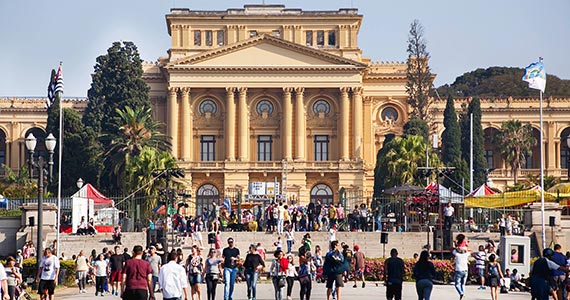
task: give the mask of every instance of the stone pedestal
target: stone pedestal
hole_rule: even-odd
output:
[[[547,247],[551,241],[557,242],[557,234],[560,230],[561,226],[561,211],[562,209],[558,203],[552,202],[545,202],[544,206],[545,240]],[[530,211],[525,214],[525,226],[530,226],[531,231],[536,234],[538,244],[541,252],[542,250],[542,219],[541,206],[540,202],[536,202],[529,205]],[[552,215],[555,219],[555,226],[549,226],[549,220]]]
[[[38,224],[37,211],[38,208],[37,203],[27,203],[20,207],[22,211],[21,220],[22,227],[16,236],[16,244],[18,249],[21,249],[27,241],[32,241],[36,244]],[[56,231],[57,206],[53,203],[43,203],[43,227],[42,225],[44,245],[39,248],[37,244],[35,249],[41,249],[50,244],[45,240],[47,235]],[[29,226],[29,218],[34,216],[34,226]]]

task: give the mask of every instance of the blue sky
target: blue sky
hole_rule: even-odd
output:
[[[284,4],[289,7],[311,10],[336,10],[342,7],[357,7],[364,18],[359,37],[359,43],[364,55],[375,61],[404,61],[406,57],[406,41],[410,23],[417,18],[423,24],[431,57],[430,65],[437,76],[436,86],[453,82],[456,77],[468,71],[491,66],[525,66],[543,56],[547,72],[570,80],[570,0],[533,1],[529,0],[486,0],[468,1],[446,0],[408,0],[392,1],[370,0],[266,0],[266,4]],[[113,41],[128,40],[137,44],[143,60],[154,61],[160,56],[165,56],[170,44],[164,17],[173,6],[201,10],[222,10],[241,7],[245,4],[260,4],[262,0],[249,1],[235,0],[101,0],[94,1],[62,0],[55,1],[35,0],[1,1],[0,5],[0,96],[45,96],[50,70],[64,61],[65,97],[85,97],[89,88],[96,57],[105,53]]]

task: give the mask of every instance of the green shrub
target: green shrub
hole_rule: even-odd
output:
[[[383,280],[384,276],[384,263],[385,259],[381,258],[367,258],[365,261],[365,274],[366,280],[377,281]],[[454,271],[455,265],[453,261],[449,260],[431,260],[434,265],[436,272],[436,276],[435,280],[438,280],[447,283]],[[412,281],[412,272],[415,262],[413,259],[404,259],[404,281]]]
[[[75,285],[75,262],[72,260],[60,260],[60,273],[65,269],[65,286]],[[31,277],[35,278],[37,274],[36,265],[36,258],[30,258],[23,261],[22,271],[21,271],[24,279]]]

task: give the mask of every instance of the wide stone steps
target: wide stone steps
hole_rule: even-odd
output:
[[[99,233],[93,236],[87,235],[77,235],[61,234],[60,237],[59,254],[65,253],[66,257],[70,257],[74,254],[77,255],[80,250],[84,250],[85,254],[89,255],[92,249],[96,249],[97,253],[101,253],[102,249],[105,247],[112,249],[115,245],[113,241],[112,233]],[[128,247],[130,251],[136,245],[146,246],[146,233],[139,233],[129,232],[127,233],[123,233],[121,241],[122,242],[121,249]],[[46,245],[47,243],[56,239],[55,233],[51,233],[47,235]]]

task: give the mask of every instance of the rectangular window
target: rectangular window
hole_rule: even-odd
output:
[[[313,31],[306,31],[306,46],[313,46]]]
[[[324,46],[324,42],[325,40],[324,35],[324,31],[317,31],[317,46]]]
[[[327,135],[316,135],[314,138],[314,153],[315,161],[328,161],[329,159],[329,136]]]
[[[533,167],[533,160],[532,155],[528,155],[528,153],[525,153],[525,161],[522,161],[521,164],[521,168],[524,169],[532,169]]]
[[[218,32],[217,30],[217,45],[220,46],[226,45],[225,44],[225,32],[223,30],[219,30]]]
[[[215,142],[216,144],[215,136],[211,135],[202,135],[200,138],[200,153],[201,161],[215,161]]]
[[[207,30],[206,32],[205,30],[205,40],[206,46],[212,46],[213,44],[213,32],[211,30]]]
[[[197,46],[201,46],[201,31],[199,30],[194,30],[194,45]]]
[[[249,37],[252,38],[257,36],[258,35],[257,31],[253,30],[251,31],[249,31]]]
[[[272,136],[268,135],[259,135],[257,140],[258,150],[258,161],[271,161],[272,159]]]
[[[494,151],[492,150],[485,150],[485,156],[487,163],[487,168],[494,168],[494,163],[493,159]]]
[[[336,46],[336,32],[334,31],[329,31],[328,34],[328,43],[326,43],[330,46]]]

